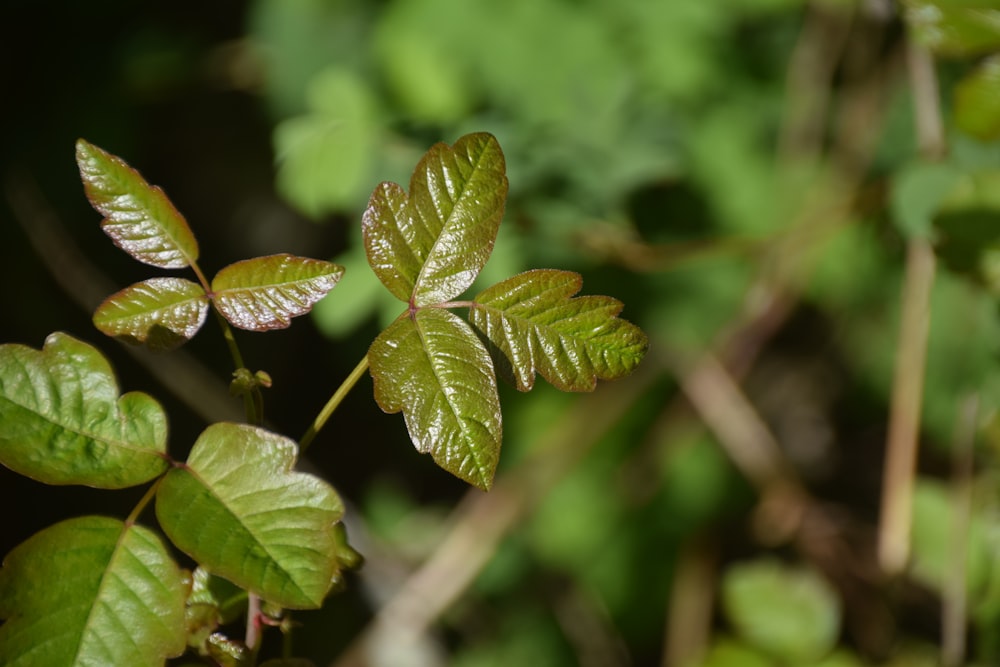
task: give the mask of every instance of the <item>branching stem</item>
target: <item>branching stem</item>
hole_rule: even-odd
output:
[[[368,369],[368,359],[366,354],[334,393],[312,423],[309,428],[299,441],[300,454],[305,451],[342,401]]]

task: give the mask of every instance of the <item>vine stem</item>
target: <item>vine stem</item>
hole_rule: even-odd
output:
[[[369,368],[368,358],[366,354],[337,389],[317,416],[306,432],[299,440],[300,454],[305,451],[342,401]]]

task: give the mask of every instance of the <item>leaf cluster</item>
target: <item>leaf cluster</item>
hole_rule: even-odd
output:
[[[236,364],[233,391],[246,397],[248,423],[215,423],[204,429],[183,462],[169,456],[166,413],[156,400],[140,391],[121,394],[109,362],[97,349],[65,333],[51,334],[40,351],[18,344],[0,345],[0,464],[45,484],[117,489],[152,483],[127,520],[88,516],[67,520],[41,531],[7,555],[0,575],[0,664],[159,664],[189,648],[224,665],[254,664],[258,643],[231,641],[217,630],[238,616],[233,610],[256,599],[265,612],[251,612],[250,624],[281,616],[281,609],[318,609],[346,570],[360,563],[339,523],[345,510],[334,488],[317,476],[295,471],[300,443],[260,427],[260,388],[271,386],[268,374],[245,369],[229,327],[261,332],[289,326],[336,286],[344,268],[326,261],[281,254],[244,260],[223,268],[208,282],[198,264],[198,245],[190,226],[164,194],[118,157],[80,139],[76,157],[88,200],[105,217],[100,225],[116,245],[138,261],[164,270],[191,269],[197,280],[154,276],[109,296],[94,313],[95,326],[110,337],[164,352],[191,339],[202,327],[210,308],[218,315]],[[417,165],[408,192],[389,182],[376,188],[362,222],[369,265],[390,293],[406,305],[398,319],[374,340],[367,355],[379,405],[388,412],[402,411],[415,446],[445,469],[483,489],[489,489],[498,463],[502,432],[496,368],[524,392],[532,387],[536,372],[563,390],[592,390],[597,379],[629,374],[646,352],[645,334],[617,316],[623,304],[608,297],[578,297],[579,275],[550,269],[523,273],[484,290],[471,301],[451,301],[472,285],[492,252],[507,196],[506,162],[494,136],[473,133],[452,146],[434,145]],[[163,537],[139,521],[150,502],[164,537],[198,564],[192,573],[178,565]],[[469,307],[468,323],[448,310]]]

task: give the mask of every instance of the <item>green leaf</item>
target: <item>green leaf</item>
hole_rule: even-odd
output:
[[[986,54],[1000,48],[1000,10],[994,0],[904,0],[905,18],[918,39],[939,55],[962,57]]]
[[[755,646],[784,661],[811,664],[825,655],[833,648],[840,630],[840,604],[836,594],[822,578],[811,570],[788,567],[774,560],[767,559],[731,566],[724,576],[722,587],[723,606],[730,621],[742,637]]]
[[[954,93],[955,121],[959,129],[984,142],[994,141],[1000,137],[1000,56],[994,56],[986,59],[956,85]]]
[[[197,649],[202,653],[207,652],[206,644],[210,635],[222,625],[234,622],[246,611],[247,599],[247,592],[226,580],[215,576],[202,567],[197,567],[191,575],[191,589],[186,601],[185,612],[188,646]]]
[[[362,206],[368,193],[373,160],[380,148],[377,106],[366,79],[342,67],[329,67],[314,76],[307,90],[309,113],[282,120],[274,130],[273,141],[278,163],[276,186],[283,196],[311,217],[318,218],[326,212]]]
[[[143,483],[159,475],[167,468],[166,451],[167,424],[165,415],[159,404],[147,394],[132,392],[119,397],[119,390],[109,363],[96,349],[63,333],[54,333],[47,338],[41,351],[17,344],[0,345],[0,463],[19,473],[48,484],[80,484],[102,488],[123,488]]]
[[[927,238],[931,236],[934,217],[940,209],[946,197],[951,193],[962,176],[961,171],[951,163],[914,163],[898,168],[892,182],[890,205],[895,223],[906,236],[912,238]]]
[[[622,308],[622,302],[607,296],[573,297],[583,285],[580,275],[572,272],[544,269],[522,273],[485,290],[478,295],[470,312],[470,321],[490,341],[498,367],[522,392],[532,389],[536,372],[563,391],[592,391],[598,379],[614,379],[631,373],[649,348],[646,336],[638,327],[617,317]]]
[[[478,133],[464,136],[452,147],[439,143],[432,147],[419,162],[412,176],[409,195],[396,183],[383,183],[375,189],[363,217],[364,242],[369,263],[384,285],[399,299],[417,306],[433,305],[456,297],[470,286],[490,256],[504,209],[508,187],[504,157],[499,145],[493,135]]]
[[[115,244],[140,262],[167,269],[188,267],[198,259],[197,242],[186,221],[160,188],[148,184],[141,175],[122,160],[81,139],[76,143],[76,157],[86,194],[93,207],[105,217],[101,227]]]
[[[168,472],[157,491],[156,514],[162,527],[172,542],[210,571],[278,605],[289,608],[318,608],[329,590],[338,565],[334,525],[343,514],[342,504],[332,487],[312,475],[292,471],[298,446],[287,438],[250,425],[219,423],[208,427],[196,441],[186,464]]]
[[[39,532],[8,554],[0,571],[0,618],[8,619],[0,628],[0,664],[8,667],[108,665],[163,665],[166,658],[180,655],[185,647],[184,603],[186,590],[181,572],[158,536],[146,528],[109,518],[92,516],[66,520]]]
[[[143,344],[156,351],[170,350],[190,340],[203,325],[208,309],[209,300],[202,286],[184,279],[164,277],[158,277],[134,284],[107,298],[97,309],[93,318],[94,324],[102,333],[133,344]]]
[[[308,313],[314,304],[335,287],[343,273],[343,267],[324,261],[285,254],[279,254],[237,262],[221,269],[212,281],[212,300],[225,318],[237,328],[258,331],[288,328],[291,318]]]
[[[390,413],[402,411],[413,443],[419,452],[430,453],[439,466],[460,478],[486,491],[492,484],[501,445],[501,416],[495,376],[489,354],[471,328],[454,314],[440,308],[425,308],[397,320],[378,336],[371,346],[368,353],[376,400],[383,410]]]

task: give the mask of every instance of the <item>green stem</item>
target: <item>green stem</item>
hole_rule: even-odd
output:
[[[368,361],[366,354],[333,394],[309,428],[299,441],[300,452],[304,452],[345,397],[368,369]]]
[[[132,526],[137,521],[139,516],[153,499],[164,476],[160,476],[156,481],[146,492],[128,516],[126,520],[126,525]]]

